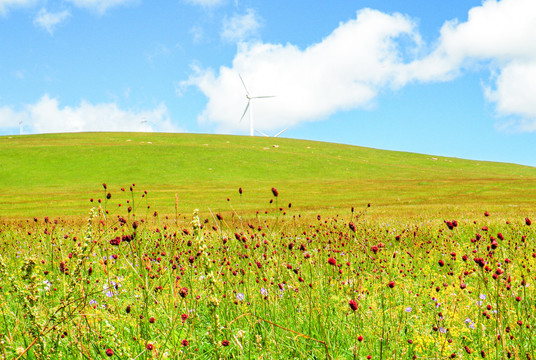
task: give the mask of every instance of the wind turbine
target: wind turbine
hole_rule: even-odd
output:
[[[252,109],[252,100],[262,98],[267,98],[276,97],[274,96],[251,96],[247,88],[243,79],[239,73],[239,75],[240,79],[246,92],[246,97],[248,100],[247,104],[242,115],[240,119],[240,123],[241,122],[249,108],[249,118],[250,136],[254,136],[253,120]]]
[[[277,137],[287,130],[289,128],[286,128],[282,130],[273,136],[275,138]],[[270,137],[270,136],[260,131],[255,129],[256,132],[266,137]]]
[[[23,135],[23,121],[21,121],[23,120],[19,121],[19,125],[20,135]]]

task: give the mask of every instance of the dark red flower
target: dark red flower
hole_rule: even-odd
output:
[[[118,246],[121,242],[121,239],[118,235],[117,237],[111,240],[110,239],[110,244],[114,246]]]
[[[394,288],[395,286],[395,282],[394,281],[390,281],[388,284],[389,289],[390,288]]]
[[[445,264],[443,260],[441,258],[438,263],[440,267],[443,267]]]
[[[275,188],[273,186],[271,190],[275,198],[276,197],[278,196],[278,190]]]
[[[183,341],[182,339],[181,345],[185,347],[189,345],[189,344],[188,340],[184,339]]]
[[[221,345],[225,347],[230,345],[228,344],[230,344],[228,340],[223,340],[221,344],[223,344]]]
[[[363,341],[363,336],[359,335],[357,339],[360,343],[361,342]]]
[[[238,190],[240,195],[242,195],[243,191],[243,190],[240,186],[239,190]]]
[[[352,299],[352,300],[349,301],[349,305],[352,310],[355,311],[358,309],[358,305],[356,301]]]
[[[354,232],[356,232],[356,227],[354,223],[352,222],[349,223],[349,228]]]
[[[109,348],[106,350],[106,355],[109,357],[113,356],[114,354],[113,350]]]
[[[333,258],[329,258],[328,261],[329,264],[335,266],[337,265],[337,263],[335,259]]]
[[[531,221],[527,216],[525,219],[525,223],[528,227],[529,226],[531,225]]]
[[[148,350],[152,351],[154,349],[154,345],[150,343],[148,343],[146,347]]]
[[[183,298],[185,298],[188,294],[188,288],[184,287],[179,290],[179,295]]]

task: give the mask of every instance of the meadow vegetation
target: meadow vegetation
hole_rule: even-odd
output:
[[[23,225],[6,225],[0,229],[0,300],[2,315],[0,323],[0,354],[7,359],[84,359],[105,358],[138,359],[196,358],[298,358],[355,359],[534,358],[536,354],[535,231],[530,218],[521,216],[506,220],[499,214],[485,212],[473,218],[384,223],[367,219],[368,205],[349,210],[347,216],[317,217],[304,221],[290,204],[281,204],[278,189],[272,188],[271,207],[248,219],[240,217],[238,209],[228,216],[217,213],[204,219],[194,210],[189,224],[179,224],[144,205],[149,193],[137,190],[135,185],[113,192],[104,183],[103,200],[92,208],[84,228],[77,228],[56,218],[36,218]]]
[[[536,235],[535,224],[536,168],[398,153],[339,145],[294,140],[160,134],[67,134],[0,138],[2,169],[0,188],[9,189],[0,195],[0,359],[292,359],[445,359],[449,358],[536,359]]]

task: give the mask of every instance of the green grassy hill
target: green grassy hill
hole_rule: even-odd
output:
[[[417,154],[387,151],[337,144],[277,138],[183,134],[137,133],[77,133],[0,137],[0,219],[14,219],[38,216],[85,216],[92,205],[89,200],[105,197],[101,183],[107,183],[112,195],[107,207],[116,206],[130,197],[119,190],[135,183],[135,203],[143,191],[148,190],[148,204],[162,214],[175,214],[175,194],[177,194],[179,212],[189,215],[195,207],[203,211],[224,212],[233,209],[243,212],[268,209],[272,186],[279,190],[278,204],[285,207],[292,201],[292,213],[349,212],[352,206],[360,209],[372,202],[371,213],[396,216],[418,216],[424,212],[442,215],[496,210],[531,214],[536,206],[536,168],[511,164],[474,161]],[[238,187],[245,189],[241,199],[238,193]]]

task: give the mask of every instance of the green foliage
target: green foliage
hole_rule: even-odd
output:
[[[55,359],[119,358],[124,359],[256,358],[277,359],[302,358],[415,358],[481,357],[482,350],[488,358],[536,356],[534,269],[536,265],[536,232],[529,218],[535,214],[520,214],[506,222],[501,213],[489,213],[452,220],[379,221],[368,217],[368,206],[347,216],[323,216],[303,218],[291,208],[283,213],[274,202],[270,211],[248,220],[238,218],[239,209],[229,217],[218,214],[204,220],[194,211],[186,225],[164,224],[157,213],[141,215],[121,207],[117,215],[106,209],[110,205],[104,202],[92,211],[84,227],[48,219],[0,227],[0,354],[6,358]],[[151,194],[137,194],[135,187],[111,195],[133,205]]]

